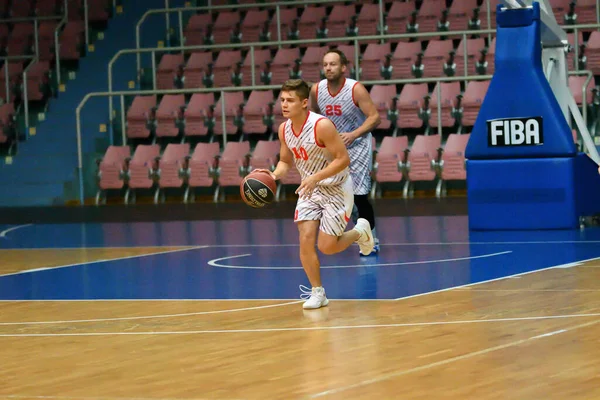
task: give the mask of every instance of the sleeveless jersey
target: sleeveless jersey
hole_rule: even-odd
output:
[[[332,121],[339,133],[351,132],[360,127],[366,119],[366,117],[354,101],[353,92],[354,87],[358,82],[352,79],[344,78],[344,82],[338,93],[330,93],[327,80],[323,79],[318,83],[317,92],[317,102],[320,112]],[[354,146],[360,145],[361,142],[366,141],[369,133],[358,138],[351,144],[350,148]]]
[[[326,79],[321,80],[318,84],[316,97],[317,103],[321,113],[331,120],[339,133],[352,132],[361,126],[367,118],[355,102],[353,94],[354,87],[358,82],[352,79],[344,78],[344,82],[338,93],[331,93],[328,87],[328,83]],[[351,162],[350,171],[354,186],[354,193],[358,195],[368,194],[371,189],[371,184],[370,173],[372,162],[372,137],[371,133],[367,133],[354,140],[352,144],[348,147],[348,151]]]
[[[325,147],[317,143],[316,138],[316,129],[318,121],[326,118],[321,115],[309,111],[305,121],[299,132],[295,132],[292,125],[292,121],[288,119],[284,126],[284,137],[286,144],[293,154],[295,165],[303,180],[327,167],[334,157],[327,151]],[[318,182],[318,186],[329,186],[342,184],[346,181],[349,174],[347,168],[335,175]]]

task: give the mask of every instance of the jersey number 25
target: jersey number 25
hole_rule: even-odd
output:
[[[341,116],[342,114],[342,110],[341,105],[327,105],[325,110],[326,116],[333,116],[333,115],[337,116]]]

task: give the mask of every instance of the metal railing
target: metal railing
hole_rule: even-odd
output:
[[[58,15],[54,16],[50,16],[32,17],[20,18],[0,19],[0,24],[16,23],[27,22],[33,22],[34,26],[34,47],[35,55],[39,57],[39,22],[45,21],[62,20],[64,16],[62,15]],[[67,0],[65,0],[65,4],[66,6]]]
[[[112,72],[114,63],[124,54],[136,54],[137,80],[141,80],[141,53],[151,53],[153,89],[156,90],[156,53],[164,53],[176,51],[180,52],[199,50],[209,51],[231,49],[249,50],[249,54],[251,61],[251,73],[252,85],[255,85],[255,73],[254,52],[256,48],[281,46],[285,45],[298,46],[314,43],[316,44],[348,42],[353,41],[355,48],[354,64],[359,66],[359,51],[358,42],[373,40],[384,40],[440,37],[438,36],[453,37],[462,36],[463,54],[468,54],[467,47],[467,35],[487,35],[489,39],[496,29],[482,29],[478,30],[467,30],[440,32],[428,32],[412,34],[385,34],[364,36],[331,38],[261,42],[254,42],[231,44],[164,47],[124,49],[117,52],[110,61],[108,65],[108,83],[109,91],[113,90],[113,76]],[[574,48],[575,70],[578,70],[579,46],[579,31],[585,29],[600,29],[600,23],[594,24],[568,25],[561,26],[567,33],[574,32]],[[468,57],[463,55],[465,76],[467,76]],[[110,98],[109,103],[109,114],[112,118],[113,104]],[[150,10],[145,15],[166,11],[164,10]],[[240,6],[253,7],[257,5],[249,4]],[[138,24],[144,21],[143,16]],[[206,9],[206,7],[200,7],[197,9]],[[180,9],[169,9],[172,11]],[[218,6],[222,8],[228,6]]]
[[[156,70],[155,53],[160,52],[165,52],[193,50],[204,50],[208,51],[216,49],[228,49],[246,47],[250,49],[251,71],[252,86],[256,84],[255,79],[255,69],[254,54],[255,48],[260,47],[282,45],[304,45],[314,43],[338,43],[341,41],[354,43],[354,65],[358,67],[360,64],[359,60],[360,52],[359,42],[369,40],[396,39],[423,38],[439,37],[441,35],[451,37],[462,36],[464,55],[468,54],[467,49],[467,36],[475,34],[490,34],[496,30],[488,29],[486,30],[474,30],[439,32],[430,32],[415,34],[400,34],[378,35],[360,36],[349,38],[333,38],[261,42],[253,42],[241,44],[182,46],[162,48],[125,49],[118,51],[108,63],[108,85],[109,91],[113,91],[113,65],[122,55],[131,54],[151,53],[152,63],[153,89],[156,90]],[[464,63],[464,77],[468,76],[468,57],[465,56]],[[109,114],[112,121],[113,107],[112,98],[109,98]],[[356,77],[358,78],[359,69],[356,68]]]
[[[339,3],[339,0],[305,0],[307,1],[298,0],[286,2],[276,2],[252,4],[221,5],[211,6],[208,0],[208,6],[196,7],[177,7],[171,8],[169,5],[169,0],[165,0],[165,9],[152,9],[144,13],[136,25],[136,48],[141,49],[140,31],[142,25],[150,15],[165,14],[165,21],[167,36],[167,45],[169,45],[170,20],[169,14],[174,13],[178,13],[178,32],[180,45],[184,43],[183,12],[200,12],[204,11],[211,12],[225,10],[229,10],[233,8],[238,9],[275,8],[275,15],[277,30],[277,41],[281,41],[282,37],[281,32],[281,28],[280,11],[281,7],[294,6],[319,5],[325,5]],[[379,18],[378,25],[382,30],[383,14],[383,5],[382,0],[379,0]],[[138,55],[137,65],[139,71],[141,62]]]
[[[178,13],[178,26],[179,42],[181,46],[184,43],[183,12],[192,12],[205,11],[209,12],[232,9],[271,8],[276,8],[275,14],[277,30],[277,40],[270,42],[262,42],[263,46],[270,45],[281,47],[282,38],[280,14],[280,7],[286,7],[292,5],[304,6],[313,4],[318,5],[327,5],[333,3],[339,3],[339,0],[314,0],[264,3],[210,6],[198,7],[181,7],[169,8],[169,0],[165,0],[166,5],[164,9],[153,9],[146,12],[136,24],[136,49],[141,49],[141,36],[140,31],[142,25],[148,16],[155,14],[165,14],[165,18],[167,37],[169,39],[170,24],[169,13]],[[378,22],[379,32],[383,32],[384,22],[384,9],[383,0],[379,0],[379,17]],[[491,15],[490,0],[485,0],[487,8],[486,16],[487,20],[487,26],[491,27]],[[136,58],[136,65],[138,73],[141,67],[141,57],[139,53]],[[418,34],[406,34],[406,37],[419,37]],[[491,39],[491,33],[496,30],[489,30],[488,39]],[[380,35],[385,37],[395,38],[395,35]],[[309,39],[300,41],[301,42],[310,43]],[[244,43],[240,43],[237,47],[243,47]],[[453,31],[447,32],[451,36]],[[337,38],[337,41],[344,38]],[[431,36],[439,36],[439,34]],[[171,44],[168,41],[167,45]],[[600,0],[595,1],[600,2]]]
[[[83,205],[83,164],[82,141],[81,111],[90,98],[95,97],[109,97],[118,96],[120,99],[121,108],[120,112],[121,116],[122,144],[126,144],[126,117],[124,96],[139,95],[154,95],[209,93],[219,92],[221,96],[221,122],[224,133],[222,137],[224,146],[227,142],[226,125],[226,108],[224,92],[258,90],[273,90],[279,89],[282,85],[270,85],[258,86],[254,85],[252,86],[247,86],[220,88],[176,89],[162,90],[113,91],[88,93],[82,100],[76,109],[76,135],[78,159],[78,166],[80,185],[80,198]],[[444,82],[490,80],[492,75],[478,75],[476,76],[442,77],[415,79],[406,79],[361,81],[366,85],[388,85],[412,83],[435,83]],[[441,112],[442,108],[441,101],[437,101],[438,134],[442,134]],[[437,94],[439,100],[441,97],[441,85],[437,85]],[[112,133],[108,141],[113,144]],[[111,128],[107,132],[111,133]]]
[[[22,72],[22,100],[24,115],[24,120],[26,131],[26,138],[29,138],[29,106],[27,74],[28,74],[30,68],[38,61],[38,57],[34,55],[28,56],[18,56],[0,57],[0,60],[4,60],[7,66],[12,61],[16,61],[31,60]],[[10,88],[10,77],[8,67],[6,67],[4,74],[6,93],[6,103],[10,102],[11,97]]]
[[[35,56],[24,56],[4,57],[1,59],[12,60],[22,60],[35,58],[35,63],[39,58],[39,21],[45,21],[60,20],[54,31],[55,59],[55,63],[57,84],[60,85],[61,79],[60,59],[59,54],[60,50],[59,35],[62,28],[68,21],[68,0],[64,0],[64,15],[49,16],[18,18],[4,19],[0,20],[0,23],[34,22],[34,32],[35,52]],[[26,119],[27,128],[29,123]],[[26,79],[24,75],[24,83]],[[9,96],[7,89],[7,97]],[[8,89],[8,80],[7,82],[7,87]]]
[[[80,202],[84,205],[82,133],[81,120],[81,111],[91,97],[108,97],[119,96],[121,108],[120,112],[121,122],[122,144],[125,145],[127,141],[126,128],[125,96],[136,95],[153,95],[211,93],[219,92],[221,100],[221,121],[223,133],[222,138],[224,146],[227,141],[225,92],[257,90],[278,90],[282,85],[271,85],[257,86],[248,86],[217,88],[179,89],[160,90],[100,92],[88,93],[76,108],[76,136],[78,160],[77,166],[80,189]],[[437,115],[437,134],[442,135],[442,120],[441,83],[450,82],[461,82],[490,80],[493,75],[478,75],[474,76],[442,77],[415,79],[405,79],[362,81],[366,85],[389,85],[413,83],[437,83],[435,88],[438,101],[436,105]],[[583,75],[587,76],[582,89],[582,122],[587,128],[587,95],[586,90],[593,78],[592,71],[586,70],[584,71],[570,71],[568,76],[578,76]],[[110,132],[109,142],[113,145],[113,138]],[[111,132],[111,128],[106,131]]]

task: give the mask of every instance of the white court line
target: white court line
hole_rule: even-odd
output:
[[[199,249],[206,248],[206,246],[195,246],[181,249],[170,250],[162,251],[146,254],[142,254],[123,257],[110,258],[92,261],[75,263],[73,264],[64,265],[25,270],[17,272],[5,274],[0,274],[0,277],[18,275],[42,271],[58,269],[72,267],[76,266],[89,265],[106,262],[116,261],[160,255],[187,251]],[[179,247],[177,246],[169,246],[172,247]]]
[[[530,274],[544,271],[552,269],[558,269],[565,268],[565,266],[573,267],[574,266],[579,266],[583,263],[600,259],[600,257],[588,258],[590,259],[581,260],[564,264],[557,265],[525,272],[501,277],[482,281],[468,284],[451,287],[434,291],[428,292],[402,297],[395,299],[396,300],[403,300],[422,296],[431,294],[444,292],[456,289],[464,288],[481,284],[493,282],[506,279],[517,278]]]
[[[150,398],[142,397],[116,397],[104,396],[100,397],[80,396],[37,396],[15,395],[7,395],[6,398],[17,399],[47,399],[58,400],[62,399],[67,400],[209,400],[206,398],[162,398],[154,397]],[[234,399],[227,399],[230,400],[236,400]]]
[[[366,380],[350,385],[317,393],[307,398],[317,398],[340,393],[353,389],[395,378],[413,373],[418,372],[459,361],[468,359],[496,351],[516,346],[547,337],[594,325],[600,322],[600,320],[596,320],[578,325],[565,329],[527,338],[473,352],[450,358],[440,361],[401,371],[393,372],[374,378]]]
[[[348,330],[382,328],[392,328],[415,327],[456,325],[490,323],[507,322],[548,320],[580,318],[600,317],[600,313],[589,313],[587,314],[575,314],[525,317],[505,318],[474,320],[442,321],[417,322],[413,323],[381,324],[357,325],[326,326],[306,327],[278,328],[236,329],[206,330],[180,331],[151,331],[129,332],[92,332],[70,333],[13,334],[0,334],[0,337],[47,337],[80,336],[125,336],[150,335],[154,336],[169,335],[184,335],[238,333],[263,333],[286,332],[321,331]],[[15,325],[23,325],[18,323],[7,323]]]
[[[27,224],[15,226],[0,232],[0,237],[2,238],[6,238],[6,234],[15,230],[34,225],[30,223],[31,224]]]
[[[456,291],[469,292],[520,292],[518,293],[525,292],[566,292],[570,293],[577,292],[600,292],[600,289],[479,289],[461,288]]]
[[[554,241],[551,240],[547,241],[501,241],[479,242],[414,242],[380,243],[380,246],[413,246],[417,245],[426,246],[455,245],[490,245],[523,244],[527,245],[532,244],[599,244],[600,240],[558,240]],[[299,244],[294,243],[292,244],[222,244],[218,245],[214,244],[206,246],[213,248],[229,247],[233,248],[256,247],[299,247]]]
[[[345,265],[321,266],[321,269],[361,268],[368,267],[400,266],[405,265],[430,264],[460,261],[487,258],[512,253],[512,251],[502,251],[504,252],[493,253],[476,256],[463,257],[447,259],[427,260],[392,263],[361,264]],[[230,256],[209,260],[208,264],[214,267],[220,268],[237,269],[275,270],[286,270],[303,269],[303,267],[280,267],[244,266],[228,265],[220,264],[219,261],[250,256],[252,254],[242,254],[240,255]]]
[[[543,244],[600,244],[600,240],[570,240],[560,241],[501,241],[479,242],[414,242],[380,243],[380,246],[442,246],[465,245],[520,245]],[[181,244],[159,245],[151,244],[140,246],[96,246],[54,247],[14,248],[4,248],[0,250],[67,250],[83,248],[88,249],[132,249],[154,247],[152,248],[171,247],[186,247],[194,248],[198,247],[187,243]],[[299,247],[299,243],[289,243],[287,244],[277,243],[271,244],[214,244],[198,245],[207,248],[257,248],[280,247]]]
[[[78,323],[123,321],[147,319],[159,319],[179,317],[192,316],[216,314],[237,312],[280,307],[302,302],[305,300],[298,300],[291,302],[278,304],[249,307],[234,309],[208,311],[174,314],[168,314],[144,316],[125,317],[107,318],[96,319],[74,320],[41,321],[15,322],[0,322],[0,326],[29,325],[55,324]]]
[[[297,298],[245,298],[209,299],[201,298],[197,299],[191,298],[187,298],[181,299],[177,298],[155,299],[150,298],[138,299],[140,298],[132,299],[121,298],[117,299],[108,299],[96,298],[94,299],[42,299],[20,300],[11,299],[5,300],[0,299],[0,303],[17,303],[40,302],[48,303],[59,302],[247,302],[270,301],[297,301]],[[329,300],[334,300],[337,302],[347,301],[345,302],[378,302],[395,301],[397,300],[392,298],[382,299],[343,299],[328,297]]]

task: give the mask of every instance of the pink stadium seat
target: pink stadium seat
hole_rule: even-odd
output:
[[[476,75],[476,69],[475,63],[478,58],[480,51],[486,47],[485,42],[483,38],[476,39],[467,39],[467,59],[468,71],[467,69],[469,75]],[[462,40],[456,50],[455,64],[457,65],[456,70],[456,76],[464,76],[464,61],[465,57],[464,50],[464,44]]]
[[[403,177],[402,169],[406,159],[406,152],[408,148],[408,140],[407,136],[396,136],[398,137],[385,136],[382,141],[376,157],[376,161],[374,169],[375,173],[375,193],[381,193],[381,183],[389,182],[396,183],[402,181]]]
[[[451,114],[452,109],[455,105],[456,97],[461,91],[460,86],[460,82],[441,82],[443,83],[438,83],[432,92],[430,104],[431,111],[431,115],[429,123],[431,127],[438,127],[438,94],[437,85],[441,85],[440,89],[441,93],[441,97],[440,101],[441,105],[441,123],[443,127],[450,127],[455,124],[455,120]]]
[[[596,11],[597,4],[596,0],[578,0],[576,6],[575,11],[578,15],[577,22],[579,24],[593,24],[597,23],[597,9]],[[561,23],[559,20],[559,24]]]
[[[410,15],[416,8],[414,1],[404,2],[394,1],[387,15],[386,23],[388,26],[388,34],[399,34],[406,33],[406,26]]]
[[[378,80],[382,79],[380,72],[381,66],[383,64],[386,55],[391,53],[391,47],[389,42],[384,44],[369,44],[363,54],[361,63],[362,73],[362,80]]]
[[[271,60],[270,50],[266,49],[259,50],[255,48],[254,53],[255,77],[255,84],[260,85],[260,80],[261,70],[265,64],[266,60]],[[250,53],[249,51],[245,58],[242,66],[241,71],[243,75],[242,80],[242,85],[247,86],[252,86],[252,74],[251,70],[252,62]]]
[[[462,104],[463,109],[462,126],[473,126],[477,117],[480,108],[490,83],[490,81],[470,81],[468,84],[464,93]]]
[[[214,133],[218,135],[227,134],[236,134],[239,128],[234,124],[235,117],[240,115],[240,105],[245,104],[243,92],[225,92],[221,98],[220,98],[215,106],[214,113],[216,119],[216,123],[214,129]],[[225,102],[225,115],[224,115],[226,122],[225,132],[223,131],[222,118],[222,103]]]
[[[577,104],[580,106],[583,104],[583,97],[584,87],[587,77],[585,76],[569,76],[568,80],[569,88]],[[590,104],[593,99],[593,93],[592,91],[594,86],[592,82],[590,82],[585,91],[586,95],[586,104]]]
[[[326,16],[326,7],[314,6],[308,5],[304,10],[300,18],[298,27],[300,34],[300,39],[312,39],[316,37],[316,29],[320,24],[322,18]]]
[[[27,85],[28,101],[37,101],[46,100],[50,95],[49,91],[50,89],[48,78],[48,74],[50,70],[50,65],[48,61],[37,61],[29,68],[27,76]]]
[[[152,120],[151,115],[151,111],[156,105],[156,95],[149,95],[147,96],[136,96],[131,106],[127,112],[127,136],[130,138],[146,138],[150,136],[151,131],[148,127],[148,123]]]
[[[179,188],[183,186],[184,182],[184,177],[183,173],[187,168],[187,161],[190,151],[190,143],[178,144],[171,144],[173,143],[167,145],[165,151],[159,161],[157,174],[158,178],[159,188]]]
[[[234,65],[242,60],[242,55],[240,50],[221,50],[213,66],[214,80],[214,87],[226,87],[233,86],[231,79],[231,72]]]
[[[219,160],[218,175],[218,186],[216,192],[221,192],[221,198],[223,195],[221,188],[232,186],[235,187],[239,187],[243,178],[246,174],[247,163],[250,153],[250,144],[246,141],[241,142],[228,142]]]
[[[250,9],[247,13],[241,25],[242,39],[243,42],[258,42],[260,33],[263,26],[269,19],[268,10],[256,10]],[[276,30],[275,33],[275,37],[272,37],[273,41],[277,40],[276,37]]]
[[[308,46],[303,57],[301,66],[302,70],[302,78],[309,82],[317,82],[321,80],[322,62],[323,57],[328,48],[325,47],[314,46]]]
[[[128,168],[128,187],[131,189],[148,189],[153,187],[155,182],[155,175],[158,165],[158,160],[160,153],[160,145],[138,145],[135,150],[133,157],[129,163]]]
[[[61,60],[79,60],[83,48],[85,43],[84,32],[85,29],[83,21],[69,21],[66,25],[64,29],[59,35],[60,44],[59,55]],[[71,17],[70,10],[69,12],[69,18]]]
[[[182,108],[185,104],[185,96],[183,95],[164,95],[156,112],[156,137],[173,137],[179,135],[179,128],[177,125],[178,121],[182,118],[181,112]]]
[[[327,23],[328,33],[328,38],[333,38],[337,37],[342,38],[346,36],[346,27],[352,16],[356,15],[356,9],[354,5],[335,5],[329,15]],[[362,35],[364,33],[358,32]]]
[[[394,52],[391,64],[393,68],[392,75],[393,79],[408,79],[413,78],[412,71],[412,67],[416,59],[417,54],[421,52],[421,42],[399,42]],[[404,4],[403,2],[398,4]]]
[[[449,54],[453,49],[453,44],[451,40],[430,40],[428,46],[424,53],[423,62],[425,64],[424,77],[433,77],[444,76],[444,63],[448,58]]]
[[[395,85],[373,85],[370,92],[370,95],[374,104],[377,108],[381,121],[381,122],[377,129],[389,129],[391,126],[391,122],[388,118],[388,111],[392,106],[392,99],[397,96],[396,89]]]
[[[214,97],[213,93],[195,93],[190,100],[184,112],[184,132],[185,136],[206,136],[209,132],[208,128],[205,123],[207,118],[210,113],[210,108],[214,103]]]
[[[436,177],[436,172],[434,168],[434,163],[438,161],[440,145],[441,145],[441,135],[417,135],[409,151],[405,169],[407,172],[407,179],[404,186],[403,194],[405,198],[413,195],[414,191],[414,183],[420,181],[433,181]]]
[[[424,125],[420,117],[419,119],[419,111],[424,97],[428,95],[428,91],[427,84],[405,84],[400,94],[397,106],[399,111],[399,128],[418,128]]]
[[[157,90],[172,89],[174,88],[174,76],[177,70],[178,66],[184,63],[184,58],[183,54],[180,53],[176,54],[165,54],[163,55],[157,68],[156,76]]]
[[[208,67],[213,61],[213,56],[211,52],[193,52],[190,56],[184,69],[184,75],[185,79],[184,84],[184,89],[204,87],[203,80],[204,74]]]
[[[219,144],[217,141],[212,143],[198,143],[195,148],[194,152],[188,163],[188,186],[192,188],[199,187],[210,187],[215,183],[216,173],[216,169],[218,165],[218,158],[220,151]]]
[[[423,0],[418,14],[419,32],[435,32],[437,29],[437,23],[441,17],[442,11],[446,9],[446,0]],[[467,0],[460,0],[463,1],[469,1]]]
[[[459,1],[453,1],[451,6],[449,10],[448,20],[450,24],[450,30],[468,30],[469,24],[468,26],[469,21],[473,15],[473,9],[477,7],[477,0],[461,0]],[[480,12],[480,19],[482,16]]]
[[[231,28],[241,21],[241,14],[237,11],[220,11],[217,15],[214,25],[213,31],[215,44],[226,44],[230,43],[230,38]]]
[[[289,70],[294,63],[294,60],[300,58],[300,53],[299,48],[282,48],[277,51],[275,56],[271,65],[272,80],[271,83],[277,85],[282,84],[289,79]]]
[[[249,171],[256,169],[268,169],[273,170],[277,164],[279,151],[280,151],[280,144],[279,140],[267,141],[262,140],[257,142],[257,143],[251,157],[249,167]]]
[[[33,5],[35,0],[19,0],[12,2],[12,6],[9,11],[11,18],[23,18],[32,16],[34,9]]]
[[[12,151],[16,143],[16,123],[15,110],[14,106],[12,102],[6,103],[0,106],[0,144],[9,145],[8,154],[12,154]]]
[[[448,138],[442,152],[439,163],[440,177],[437,185],[436,192],[437,198],[445,194],[445,182],[452,180],[466,180],[465,151],[470,135],[471,134],[451,134]]]
[[[109,17],[109,11],[112,3],[111,0],[88,0],[88,18],[90,22],[106,22]]]
[[[272,90],[255,90],[252,91],[244,108],[243,114],[245,119],[244,132],[249,133],[264,134],[267,128],[263,122],[263,117],[265,114],[265,109],[266,105],[274,101]]]
[[[39,55],[38,59],[41,61],[54,61],[55,57],[55,41],[54,34],[56,29],[58,25],[58,21],[44,21],[39,23],[38,40]]]
[[[53,16],[61,14],[60,7],[57,0],[37,0],[35,7],[35,16]],[[61,3],[60,5],[62,5],[62,1]]]
[[[97,174],[98,180],[98,187],[99,189],[96,196],[96,203],[97,205],[101,203],[103,199],[103,195],[102,191],[110,189],[121,189],[126,185],[127,167],[127,163],[131,153],[129,146],[109,146],[103,158],[98,161],[98,170]]]
[[[359,31],[359,35],[363,36],[368,35],[377,35],[378,33],[379,21],[380,17],[379,10],[379,4],[372,4],[363,5],[358,15],[357,24]]]
[[[207,26],[212,25],[213,23],[213,15],[208,13],[204,14],[196,14],[191,16],[184,30],[184,44],[187,46],[202,45],[204,36]]]

